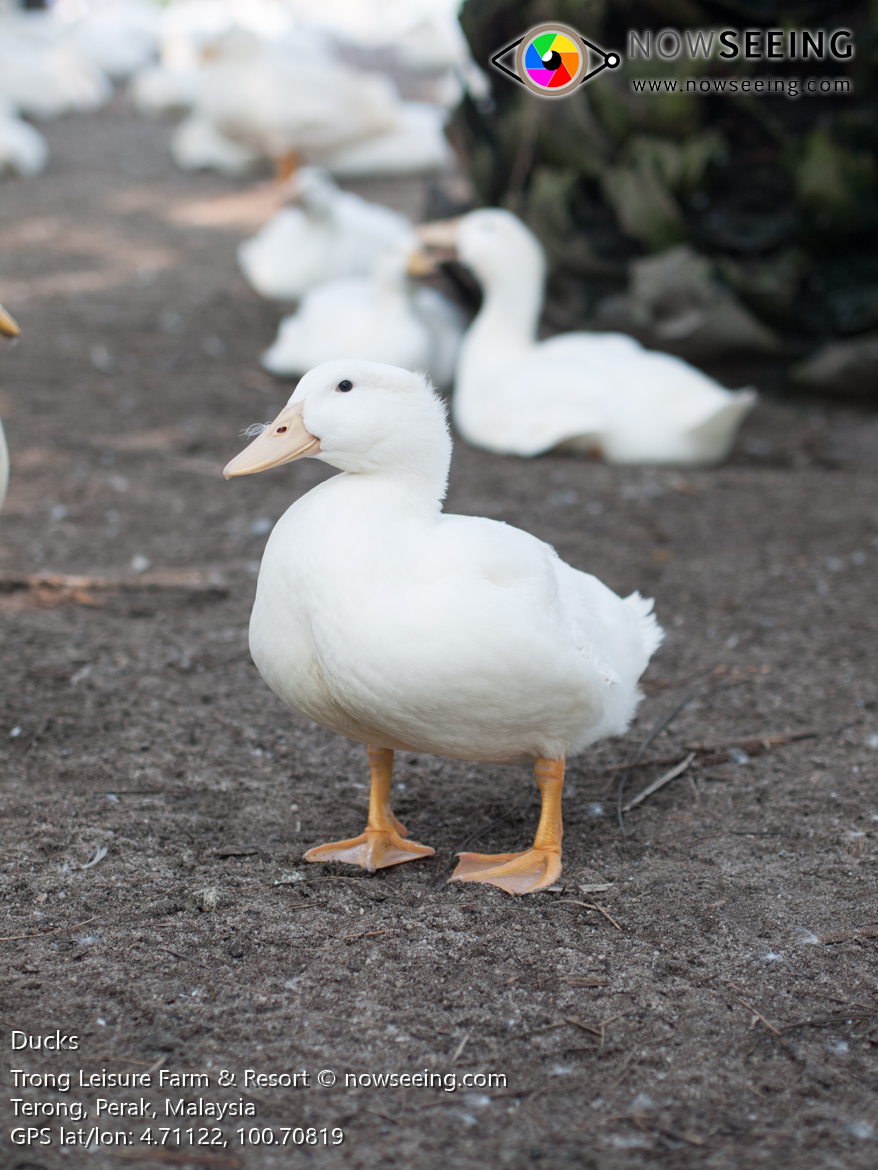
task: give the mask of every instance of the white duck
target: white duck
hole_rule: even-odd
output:
[[[258,234],[238,247],[238,260],[245,277],[254,289],[264,296],[284,300],[298,300],[315,285],[340,277],[367,274],[378,256],[390,246],[414,248],[416,241],[412,226],[406,217],[388,208],[339,189],[329,172],[318,167],[301,167],[289,180],[293,204],[278,211]]]
[[[0,93],[0,175],[10,173],[26,176],[34,175],[42,171],[48,159],[48,149],[45,139],[32,125],[18,117],[14,105],[4,95]]]
[[[464,318],[457,306],[432,287],[411,288],[406,268],[411,247],[391,248],[378,258],[370,275],[339,278],[317,286],[306,295],[298,311],[281,322],[275,343],[261,357],[262,365],[272,373],[283,376],[299,376],[322,362],[339,358],[357,358],[427,372],[436,386],[445,387],[451,384],[457,352],[464,329]]]
[[[1,421],[0,423],[0,509],[5,499],[9,475],[9,454]],[[19,336],[20,330],[13,318],[0,306],[0,334],[13,338]]]
[[[410,840],[389,806],[393,750],[407,750],[502,764],[533,765],[544,805],[533,848],[521,854],[463,854],[452,879],[489,882],[515,895],[554,884],[561,872],[561,797],[565,758],[603,737],[624,732],[640,699],[637,681],[662,637],[648,602],[635,593],[623,601],[598,580],[563,563],[551,548],[527,533],[493,520],[441,513],[452,449],[443,405],[422,376],[392,367],[351,360],[328,362],[307,373],[279,416],[225,468],[226,477],[250,474],[309,455],[343,471],[297,500],[277,523],[264,552],[250,628],[251,655],[267,684],[288,706],[324,726],[368,745],[372,782],[367,828],[359,837],[316,847],[306,854],[306,861],[341,861],[373,869],[431,855],[434,850]]]
[[[395,128],[400,102],[394,83],[381,74],[359,72],[337,61],[324,49],[319,39],[299,33],[269,40],[237,27],[216,41],[213,56],[201,72],[193,116],[208,119],[218,133],[264,158],[271,158],[289,174],[298,161],[319,162],[318,157]]]
[[[84,57],[63,34],[62,26],[47,12],[0,13],[0,90],[23,115],[40,118],[54,118],[72,111],[91,111],[103,105],[112,95],[112,86],[102,71]]]
[[[644,349],[635,339],[619,333],[572,333],[536,341],[544,294],[545,258],[537,239],[517,217],[502,209],[483,209],[468,214],[452,228],[458,258],[474,272],[484,292],[483,305],[462,342],[456,371],[453,410],[455,425],[469,442],[496,452],[532,456],[563,445],[599,452],[611,464],[715,465],[729,454],[738,426],[758,397],[751,389],[732,392],[678,357]],[[438,242],[437,224],[424,237]]]

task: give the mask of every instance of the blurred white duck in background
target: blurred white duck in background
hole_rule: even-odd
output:
[[[311,0],[286,0],[301,19],[320,24],[339,44],[356,46],[359,50],[380,50],[384,56],[391,53],[399,70],[408,76],[417,75],[427,84],[419,95],[453,109],[459,104],[465,91],[478,100],[490,95],[489,81],[475,63],[458,20],[459,0],[360,0],[353,4],[348,0],[322,0],[318,7]]]
[[[481,309],[463,339],[456,369],[453,405],[454,423],[468,442],[498,453],[533,456],[563,445],[596,452],[612,464],[716,465],[729,454],[739,425],[758,397],[751,389],[732,392],[683,360],[661,352],[647,350],[631,337],[616,333],[571,333],[536,341],[543,301],[546,262],[539,242],[518,218],[503,209],[484,209],[469,213],[457,222],[424,226],[421,232],[426,243],[454,242],[459,259],[475,274],[485,294]]]
[[[63,25],[46,12],[1,12],[0,17],[0,93],[24,115],[41,118],[53,118],[74,111],[91,111],[103,105],[112,94],[112,87],[103,71],[81,52],[66,33]]]
[[[1,421],[0,424],[0,509],[5,499],[8,484],[9,472],[9,453]],[[0,306],[0,334],[13,338],[19,336],[20,330],[13,318]]]
[[[532,848],[521,854],[462,854],[452,880],[488,882],[516,895],[553,885],[561,873],[561,799],[565,758],[601,738],[625,731],[640,699],[637,682],[662,637],[648,602],[635,593],[623,601],[595,578],[563,563],[549,546],[523,531],[492,520],[441,513],[452,452],[444,406],[422,375],[355,359],[325,363],[305,375],[281,414],[225,470],[226,478],[262,471],[309,455],[342,470],[297,500],[278,521],[265,548],[250,627],[251,654],[263,678],[282,701],[311,720],[368,746],[372,783],[367,829],[359,837],[312,848],[306,861],[343,861],[371,870],[431,855],[434,850],[411,840],[390,809],[393,750],[407,750],[500,764],[534,765],[543,812]]]
[[[434,384],[444,388],[451,385],[457,352],[464,329],[464,318],[457,306],[432,287],[411,287],[407,270],[411,244],[391,248],[378,257],[369,276],[341,278],[318,285],[306,295],[298,311],[281,322],[275,343],[262,355],[262,365],[272,373],[285,376],[299,376],[320,363],[338,358],[360,358],[428,373]]]
[[[159,50],[162,6],[151,0],[62,0],[51,7],[52,14],[64,28],[65,38],[86,59],[114,80],[126,79],[151,61]]]
[[[0,175],[9,173],[24,176],[34,175],[42,171],[48,158],[48,149],[45,139],[36,128],[17,116],[14,105],[0,93]]]
[[[201,72],[192,120],[208,123],[216,133],[251,152],[256,159],[274,159],[279,171],[289,173],[298,161],[318,161],[311,157],[314,152],[327,153],[393,127],[399,100],[392,82],[381,75],[360,73],[334,60],[320,40],[299,30],[269,40],[237,26],[217,39]],[[186,121],[175,134],[175,140],[186,136]]]
[[[238,258],[243,274],[253,288],[265,297],[296,301],[318,284],[341,277],[368,273],[378,256],[389,247],[404,246],[412,251],[417,243],[412,226],[406,217],[390,209],[339,189],[329,172],[318,167],[301,167],[288,180],[293,204],[278,211],[259,233],[239,247]]]
[[[216,136],[248,152],[254,162],[272,158],[279,175],[285,178],[300,162],[324,165],[343,174],[408,173],[448,162],[450,149],[440,131],[447,111],[401,101],[393,81],[383,74],[358,70],[340,62],[316,31],[298,28],[270,39],[236,26],[217,39],[199,75],[192,115],[179,126],[171,145],[177,165],[190,168],[215,166]],[[205,157],[199,161],[195,147],[200,139],[205,145]]]

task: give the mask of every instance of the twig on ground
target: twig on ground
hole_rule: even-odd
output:
[[[858,938],[878,938],[878,925],[867,926],[840,931],[818,937],[821,944],[831,944],[838,943]]]
[[[190,962],[194,961],[190,957],[186,956],[167,947],[158,947],[157,950],[171,955],[185,962]]]
[[[455,1050],[450,1063],[454,1066],[462,1054],[469,1040],[472,1033],[472,1029],[470,1029],[463,1038]]]
[[[668,783],[686,771],[696,757],[695,751],[690,751],[689,755],[645,788],[627,804],[620,809],[623,814],[630,811]]]
[[[640,745],[631,763],[636,764],[641,760],[649,744],[664,730],[669,726],[690,700],[694,692],[694,688],[686,692],[681,701],[664,717],[654,727]],[[617,795],[617,818],[620,830],[624,839],[626,835],[624,826],[622,798],[627,775],[627,770],[619,777]]]
[[[548,909],[558,905],[574,905],[597,911],[610,921],[620,931],[623,929],[608,912],[595,903],[585,902],[574,900],[562,899],[554,902],[545,908]]]
[[[758,1011],[753,1005],[741,997],[736,995],[735,997],[740,1004],[752,1012],[753,1016],[759,1021],[773,1034],[780,1039],[782,1034],[778,1028],[767,1020],[763,1014]]]
[[[702,811],[705,809],[694,777],[690,772],[688,779],[693,791],[698,808]]]
[[[778,1042],[796,1063],[802,1065],[807,1064],[794,1050],[784,1037],[781,1030],[770,1022],[763,1014],[748,1001],[736,993],[735,997],[740,1004],[752,1013],[755,1019],[762,1023],[769,1032],[774,1035]]]
[[[52,933],[62,932],[66,930],[74,930],[98,920],[102,916],[96,916],[92,918],[68,927],[64,926],[58,926],[49,928],[34,934],[18,936],[8,936],[0,938],[0,942],[5,941],[17,941],[44,937]]]
[[[850,1024],[875,1019],[878,1015],[878,1009],[866,1009],[859,1011],[838,1013],[825,1017],[811,1018],[784,1025],[781,1030],[784,1033],[804,1027],[829,1027],[840,1024]]]
[[[395,1125],[400,1125],[399,1121],[388,1115],[377,1110],[371,1109],[365,1109],[364,1112],[377,1116]]]
[[[609,1085],[609,1091],[614,1090],[620,1086],[634,1068],[636,1061],[636,1056],[632,1055],[628,1059],[622,1071],[613,1082]]]

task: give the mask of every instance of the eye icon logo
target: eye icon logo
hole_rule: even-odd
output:
[[[516,71],[527,86],[540,93],[551,91],[552,96],[559,96],[576,85],[583,70],[587,71],[588,53],[584,45],[580,45],[567,33],[554,28],[547,28],[528,35],[519,45],[516,55]]]
[[[509,77],[523,85],[533,93],[549,98],[565,96],[606,68],[616,69],[622,62],[619,53],[607,52],[588,41],[570,27],[555,23],[538,26],[491,57],[492,63]],[[514,50],[514,71],[501,61]]]

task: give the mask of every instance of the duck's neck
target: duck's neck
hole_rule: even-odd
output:
[[[349,461],[336,456],[322,459],[344,473],[332,481],[338,490],[361,502],[366,510],[400,510],[408,514],[434,515],[439,513],[446,494],[451,451],[451,440],[443,426],[441,433],[431,442],[416,443],[399,454],[397,459],[387,459],[372,466],[364,466],[362,461]]]
[[[478,343],[483,341],[515,348],[531,346],[535,341],[544,298],[545,264],[538,253],[516,255],[508,255],[491,272],[478,273],[483,292],[483,303],[468,333],[467,340]]]

